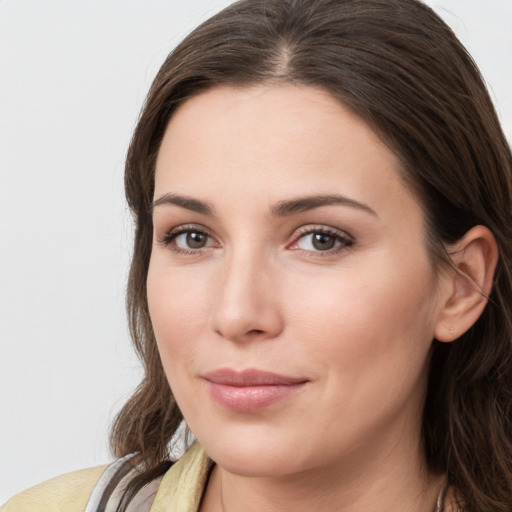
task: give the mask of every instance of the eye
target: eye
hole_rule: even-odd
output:
[[[175,246],[181,249],[200,249],[206,247],[209,241],[209,236],[203,232],[193,231],[186,232],[177,235],[174,239]]]
[[[333,248],[338,244],[339,246],[339,241],[332,235],[324,233],[312,233],[303,236],[299,239],[297,244],[299,248],[306,250],[313,250],[324,251],[329,250]]]
[[[354,242],[352,238],[346,234],[340,231],[325,227],[319,227],[315,228],[306,228],[296,236],[294,243],[289,248],[315,253],[325,253],[332,254],[351,246]]]
[[[195,226],[180,226],[170,231],[160,242],[164,245],[169,247],[173,251],[181,253],[193,253],[207,248],[219,246],[218,245],[217,241],[205,231]]]

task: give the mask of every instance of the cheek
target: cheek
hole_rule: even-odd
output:
[[[205,301],[211,294],[207,282],[199,277],[196,270],[189,269],[177,271],[173,268],[168,268],[157,261],[151,261],[149,269],[147,283],[148,304],[150,316],[158,347],[168,379],[172,376],[171,366],[174,361],[177,367],[188,360],[192,360],[197,356],[198,346],[194,341],[198,340],[203,331],[209,308]]]
[[[421,319],[430,318],[434,302],[434,295],[432,289],[432,277],[426,261],[424,266],[410,265],[381,256],[379,265],[355,265],[336,272],[318,272],[313,279],[310,275],[295,274],[286,286],[290,289],[287,294],[290,310],[297,319],[303,318],[319,329],[335,326],[340,329],[354,326],[363,336],[367,333],[376,334],[390,329],[400,331],[408,330],[422,323]]]
[[[332,436],[350,440],[357,445],[357,440],[374,438],[389,423],[402,416],[401,411],[409,411],[411,417],[419,417],[426,385],[428,362],[432,336],[432,303],[428,288],[431,284],[428,278],[424,279],[402,267],[396,267],[396,272],[391,272],[385,276],[371,273],[346,273],[341,279],[320,281],[306,296],[300,289],[296,289],[294,304],[293,338],[301,341],[304,356],[308,357],[322,376],[323,390],[315,406],[324,412],[324,421]],[[399,274],[404,280],[397,280]]]
[[[400,378],[413,380],[421,373],[428,357],[434,330],[433,313],[435,305],[430,267],[427,260],[420,268],[415,264],[406,264],[383,257],[369,272],[367,265],[362,272],[352,269],[319,279],[311,286],[311,280],[305,280],[300,287],[298,278],[294,291],[290,295],[290,313],[294,316],[290,324],[296,338],[302,339],[321,364],[332,369],[333,365],[337,366],[336,378],[345,380],[344,385],[362,389],[364,381],[369,384],[380,382],[387,386],[397,384]]]

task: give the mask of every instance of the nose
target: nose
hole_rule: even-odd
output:
[[[234,256],[225,262],[225,266],[219,280],[217,300],[212,312],[211,321],[211,328],[218,334],[224,338],[234,342],[244,342],[257,339],[261,340],[276,338],[283,329],[284,323],[276,291],[276,280],[270,262],[266,262],[264,258],[258,257],[254,254],[245,255],[240,254]]]

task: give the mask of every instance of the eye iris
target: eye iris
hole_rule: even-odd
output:
[[[317,233],[313,235],[312,243],[315,249],[322,251],[328,250],[333,248],[335,244],[335,238],[330,235],[321,233]]]
[[[189,248],[196,249],[203,248],[206,244],[206,240],[207,236],[203,233],[195,232],[189,232],[186,236],[186,243]]]

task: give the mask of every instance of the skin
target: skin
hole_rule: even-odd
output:
[[[418,200],[402,181],[399,159],[362,120],[325,92],[309,87],[278,85],[236,89],[221,86],[186,101],[171,118],[157,158],[153,218],[155,234],[147,282],[150,314],[165,372],[189,427],[216,464],[203,501],[202,511],[305,510],[368,511],[433,511],[443,477],[428,474],[421,449],[420,432],[430,350],[434,335],[445,331],[446,307],[454,288],[452,276],[435,274],[425,242],[424,215]],[[212,400],[204,374],[225,367],[240,370],[255,368],[306,380],[300,390],[260,411],[247,413],[229,411]],[[343,204],[329,204],[276,216],[276,205],[307,196],[330,196],[334,194],[350,199]],[[312,229],[323,233],[334,247],[326,251],[313,244]],[[208,204],[210,212],[190,201],[175,201],[176,195]],[[204,234],[200,246],[189,247],[195,232]]]

